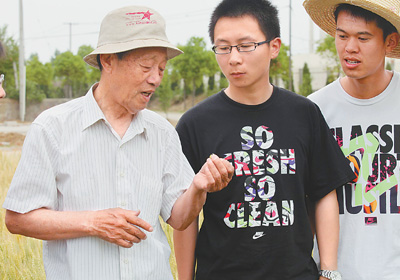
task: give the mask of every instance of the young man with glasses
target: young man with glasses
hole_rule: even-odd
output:
[[[271,84],[269,80],[270,61],[278,56],[281,44],[279,22],[276,8],[265,0],[223,0],[212,13],[209,31],[218,64],[229,82],[228,87],[189,110],[181,119],[177,126],[184,152],[195,171],[201,167],[201,163],[212,153],[229,160],[235,168],[234,177],[225,190],[208,195],[204,208],[204,220],[197,238],[198,225],[196,221],[184,232],[174,231],[175,249],[180,280],[193,279],[194,264],[197,260],[196,280],[230,279],[282,279],[318,279],[318,270],[311,256],[313,245],[313,233],[308,216],[308,201],[316,201],[316,230],[321,249],[322,270],[336,271],[336,259],[338,239],[338,206],[334,189],[355,177],[347,161],[335,142],[317,106],[305,98]]]

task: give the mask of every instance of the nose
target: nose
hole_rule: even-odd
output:
[[[232,47],[231,53],[227,55],[231,56],[229,58],[229,63],[230,65],[234,65],[241,64],[242,62],[242,56],[240,52],[238,51],[237,47]]]
[[[158,69],[152,69],[152,71],[150,71],[148,76],[146,80],[147,80],[148,83],[156,87],[158,87],[161,83],[163,76],[163,72]]]
[[[346,44],[345,49],[346,52],[349,53],[353,53],[358,52],[358,39],[356,38],[349,38],[349,39]]]

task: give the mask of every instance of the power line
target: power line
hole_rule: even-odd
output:
[[[34,40],[54,38],[67,37],[70,35],[68,34],[64,34],[62,35],[52,35],[37,37],[33,37],[25,38],[25,40]],[[75,34],[72,36],[80,36],[93,35],[97,35],[98,33],[98,31],[96,31],[94,32],[81,33]]]

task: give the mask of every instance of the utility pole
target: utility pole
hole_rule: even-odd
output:
[[[292,91],[293,91],[292,71],[292,55],[291,51],[292,41],[291,42],[292,36],[291,28],[292,26],[291,22],[292,20],[292,2],[293,1],[289,0],[289,90]]]
[[[72,52],[72,25],[76,25],[79,23],[66,22],[68,23],[64,23],[64,24],[68,24],[69,26],[69,51]]]
[[[20,116],[20,120],[23,121],[25,120],[26,100],[26,70],[25,66],[24,45],[24,38],[23,17],[23,4],[22,0],[19,0],[19,13],[20,35],[19,57],[19,78],[20,82],[19,93],[19,102]]]

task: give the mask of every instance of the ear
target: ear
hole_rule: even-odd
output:
[[[102,65],[103,69],[103,71],[108,72],[112,72],[113,65],[115,64],[116,55],[114,54],[100,54],[100,61]]]
[[[273,59],[275,59],[279,54],[280,49],[281,45],[281,38],[278,37],[274,39],[269,43],[270,46],[271,54],[270,58]]]
[[[385,41],[386,53],[388,53],[392,51],[399,43],[400,37],[399,33],[395,32],[388,35]]]

